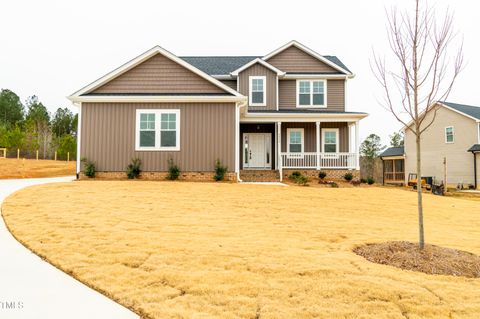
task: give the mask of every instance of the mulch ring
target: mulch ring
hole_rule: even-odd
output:
[[[391,241],[391,242],[368,244],[357,247],[352,251],[372,262],[380,264],[388,265],[403,269],[422,272],[429,274],[459,276],[471,278],[480,278],[480,256],[464,251],[441,247],[434,245],[426,244],[423,250],[419,250],[419,244],[405,241]]]

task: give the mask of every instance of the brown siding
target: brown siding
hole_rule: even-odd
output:
[[[327,110],[333,111],[344,112],[345,110],[345,80],[327,80]],[[279,80],[279,109],[296,109],[296,80]]]
[[[234,171],[235,141],[235,104],[177,103],[82,103],[81,156],[95,162],[97,171],[124,171],[131,159],[138,156],[142,161],[142,171],[166,171],[168,158],[172,158],[182,171],[212,171],[214,167],[214,161],[218,158],[230,171]],[[180,109],[180,151],[175,152],[155,151],[135,151],[135,120],[136,110],[141,108],[164,109]]]
[[[225,93],[225,91],[175,62],[160,54],[158,54],[140,64],[93,91],[93,93]]]
[[[258,63],[256,63],[247,69],[243,71],[239,75],[239,92],[244,95],[248,97],[249,95],[249,76],[266,76],[266,106],[258,107],[260,106],[249,106],[249,109],[254,110],[276,110],[276,87],[277,77],[275,73],[269,69]]]
[[[237,81],[235,80],[221,80],[222,83],[228,86],[236,91],[237,91]]]
[[[304,128],[304,152],[316,152],[316,123],[302,123],[286,122],[282,124],[282,152],[287,152],[287,132],[287,128]],[[349,152],[349,137],[348,124],[345,122],[324,122],[320,124],[320,129],[325,128],[339,128],[339,152]],[[320,139],[322,137],[320,133]]]
[[[339,71],[301,50],[294,46],[292,46],[274,56],[267,60],[271,64],[281,70],[285,72],[328,72],[330,73]]]

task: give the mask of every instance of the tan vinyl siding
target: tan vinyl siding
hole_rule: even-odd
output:
[[[266,106],[247,106],[251,110],[276,110],[276,101],[277,97],[276,93],[277,77],[275,73],[269,69],[258,63],[256,63],[247,69],[243,71],[239,74],[239,92],[245,96],[249,97],[249,76],[266,76]]]
[[[304,128],[304,152],[316,152],[316,122],[308,123],[302,123],[286,122],[282,124],[282,152],[287,152],[287,128]],[[323,128],[339,128],[339,152],[348,152],[349,144],[349,137],[348,124],[345,122],[324,122],[320,124],[320,130]],[[320,140],[322,137],[320,133]]]
[[[235,90],[236,92],[237,90],[237,81],[235,80],[223,80],[219,81],[231,88]]]
[[[303,51],[294,46],[292,46],[274,56],[266,61],[281,70],[285,72],[293,73],[298,72],[321,72],[336,73],[339,71],[332,67]]]
[[[142,161],[142,171],[166,171],[168,158],[172,158],[182,171],[212,171],[217,158],[233,172],[235,164],[235,104],[177,103],[82,103],[81,156],[94,162],[98,171],[124,171],[131,159],[138,156]],[[180,109],[180,151],[135,151],[136,109]]]
[[[447,161],[447,183],[454,188],[458,183],[470,184],[474,184],[473,163],[473,154],[467,151],[472,145],[478,143],[477,130],[477,123],[473,120],[455,112],[443,107],[438,107],[434,123],[423,133],[421,138],[422,158],[422,176],[433,176],[439,182],[444,180],[444,170],[443,161],[445,157]],[[416,147],[415,136],[410,130],[406,130],[405,137],[405,176],[408,180],[408,173],[416,173]],[[445,143],[445,128],[449,126],[454,126],[454,143]],[[432,119],[434,112],[430,111],[425,118],[424,123],[429,123]],[[477,158],[480,160],[480,154]]]
[[[328,110],[341,112],[345,111],[345,80],[327,80],[327,106]]]
[[[341,112],[345,112],[345,80],[332,80],[328,79],[327,82],[327,110]],[[296,80],[279,80],[279,109],[296,109],[296,93]]]
[[[117,77],[100,87],[94,90],[93,93],[225,93],[225,91],[208,81],[175,62],[160,54],[158,54]]]

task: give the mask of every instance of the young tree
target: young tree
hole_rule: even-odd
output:
[[[452,26],[452,17],[448,11],[443,17],[439,18],[435,10],[428,6],[425,0],[414,0],[415,10],[400,13],[394,7],[388,15],[387,29],[388,39],[394,60],[393,67],[387,64],[386,59],[374,54],[374,64],[372,68],[376,77],[384,91],[384,98],[381,104],[408,130],[412,132],[415,137],[416,151],[417,197],[419,232],[419,246],[422,250],[425,244],[421,182],[422,171],[421,166],[421,135],[434,123],[437,108],[435,106],[435,101],[444,101],[448,96],[458,75],[462,68],[463,59],[461,44],[452,56],[450,50],[456,38]],[[431,109],[433,113],[432,119],[426,120],[426,116]]]
[[[6,89],[2,89],[0,92],[0,125],[4,125],[8,127],[14,127],[18,123],[22,121],[24,116],[24,108],[21,102],[19,97],[13,91]]]
[[[403,132],[394,132],[393,134],[389,135],[390,141],[390,146],[393,147],[397,147],[404,146],[404,136]]]
[[[59,137],[65,134],[71,134],[73,130],[73,125],[74,117],[72,112],[67,108],[58,108],[53,117],[51,124],[52,128],[52,132],[55,136]]]
[[[385,149],[385,146],[382,146],[381,139],[378,135],[374,134],[370,134],[360,145],[360,154],[364,159],[366,164],[367,170],[367,175],[371,177],[373,174],[373,169],[375,158],[379,155],[381,151]]]
[[[28,135],[29,144],[32,152],[34,147],[40,147],[40,151],[42,152],[43,158],[46,158],[47,153],[49,144],[51,141],[50,116],[45,106],[40,102],[36,96],[32,96],[26,101],[27,108],[26,123]]]

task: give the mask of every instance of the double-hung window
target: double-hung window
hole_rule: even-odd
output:
[[[138,109],[136,112],[136,145],[135,149],[138,151],[176,151],[180,150],[180,110],[171,109]]]
[[[303,153],[304,149],[304,129],[290,128],[288,129],[287,130],[287,138],[288,152],[291,153]]]
[[[452,126],[450,126],[445,128],[445,143],[454,143],[454,127]]]
[[[249,79],[249,105],[252,106],[266,106],[266,76],[250,76]]]
[[[297,80],[297,107],[326,107],[326,80]]]
[[[322,142],[323,140],[322,147],[322,152],[325,153],[337,153],[339,148],[338,145],[339,134],[339,130],[337,129],[323,129],[322,132]]]

